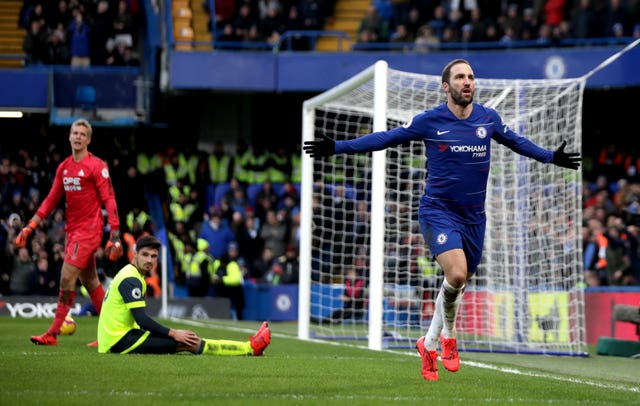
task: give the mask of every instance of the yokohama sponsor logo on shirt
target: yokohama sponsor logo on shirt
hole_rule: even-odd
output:
[[[486,152],[487,150],[487,146],[485,145],[451,145],[450,148],[452,152]]]
[[[81,184],[80,182],[81,178],[79,177],[63,177],[63,183],[65,191],[78,191],[82,190]]]

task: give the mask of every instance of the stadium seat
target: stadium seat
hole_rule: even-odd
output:
[[[194,32],[192,28],[184,26],[186,27],[174,27],[174,33],[175,43],[174,50],[192,50],[193,48]]]
[[[247,187],[246,191],[247,199],[252,206],[256,205],[257,194],[263,189],[263,185],[260,183],[256,183],[258,184],[249,184]]]
[[[206,186],[205,191],[205,208],[208,208],[215,204],[215,195],[216,185],[211,183]]]
[[[187,6],[181,5],[178,3],[174,3],[172,12],[173,22],[174,29],[188,28],[192,28],[193,17],[193,13],[191,8]]]
[[[286,192],[285,187],[283,183],[272,183],[272,187],[278,198],[282,198]]]
[[[219,205],[221,203],[224,196],[231,188],[231,187],[230,183],[226,182],[222,183],[220,183],[215,186],[214,201],[212,202],[216,205]]]
[[[90,112],[93,119],[97,114],[96,95],[96,91],[93,86],[85,85],[81,85],[76,88],[74,103],[72,109],[71,115],[75,116],[77,110],[81,110],[83,112]]]

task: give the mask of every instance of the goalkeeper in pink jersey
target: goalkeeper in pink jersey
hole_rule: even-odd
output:
[[[61,271],[59,296],[55,316],[48,330],[40,336],[32,336],[31,341],[38,345],[57,345],[57,337],[60,332],[60,327],[74,302],[77,280],[86,288],[96,309],[100,313],[105,292],[98,278],[96,267],[95,254],[102,241],[104,225],[102,206],[106,209],[111,232],[105,253],[114,261],[122,255],[122,246],[120,240],[119,219],[115,197],[107,164],[102,160],[92,154],[88,150],[92,135],[92,127],[88,121],[81,119],[74,122],[71,126],[69,137],[72,154],[58,166],[51,190],[27,225],[16,238],[16,247],[25,247],[28,239],[38,226],[53,210],[64,195],[66,203],[66,226],[65,257]]]

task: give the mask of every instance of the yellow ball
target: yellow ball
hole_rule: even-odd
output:
[[[63,335],[73,335],[75,332],[77,328],[77,324],[71,316],[67,315],[60,328],[60,333]]]

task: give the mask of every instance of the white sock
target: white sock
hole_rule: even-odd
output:
[[[426,335],[425,336],[425,347],[429,350],[435,350],[439,343],[439,338],[443,327],[442,306],[443,302],[442,293],[442,288],[437,295],[434,307],[434,311],[430,325]]]
[[[464,286],[461,288],[455,288],[450,285],[445,278],[441,289],[442,299],[442,308],[443,322],[442,335],[446,338],[451,338],[455,337],[455,324],[460,303],[462,299],[462,293]]]

